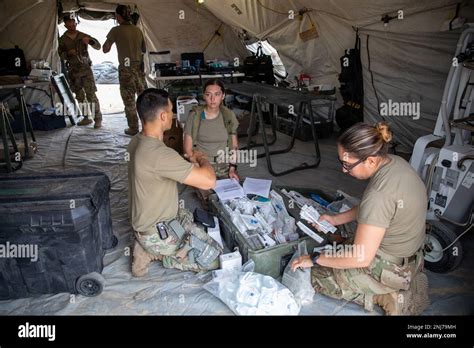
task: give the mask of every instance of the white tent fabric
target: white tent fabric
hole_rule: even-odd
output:
[[[456,4],[460,4],[460,15],[470,21],[474,21],[474,4],[459,0],[391,0],[292,0],[288,1],[268,0],[206,0],[202,6],[193,0],[162,0],[158,1],[137,0],[126,2],[139,10],[141,17],[139,24],[145,34],[148,51],[172,50],[172,61],[179,60],[180,53],[205,50],[205,59],[242,59],[249,54],[237,34],[245,30],[252,36],[269,41],[278,51],[291,79],[303,72],[312,76],[313,83],[338,85],[339,59],[346,49],[354,47],[355,29],[359,27],[362,41],[361,55],[364,71],[365,119],[368,123],[381,120],[378,110],[381,102],[420,102],[421,116],[419,120],[403,117],[391,117],[387,119],[392,125],[397,140],[409,151],[418,137],[431,132],[434,126],[444,84],[460,30],[441,32],[455,16]],[[57,9],[55,0],[14,1],[8,0],[0,3],[0,47],[7,48],[16,44],[23,48],[27,59],[47,58],[54,67],[58,69],[57,44]],[[81,8],[89,10],[114,11],[117,2],[110,0],[81,1],[71,0],[61,0],[63,11],[75,11]],[[315,25],[319,37],[305,41],[300,38],[299,33],[311,28],[311,20]],[[380,19],[385,14],[396,17],[385,26]],[[369,39],[370,73],[367,52],[367,35]],[[305,9],[309,11],[300,19],[298,12]],[[403,14],[403,19],[398,19],[399,11]],[[372,85],[373,78],[376,94]]]
[[[338,74],[340,70],[340,58],[346,49],[354,47],[355,37],[354,28],[360,28],[362,42],[361,57],[363,66],[365,102],[364,121],[371,123],[381,121],[377,104],[390,100],[401,103],[420,102],[421,116],[419,120],[395,116],[387,119],[395,132],[395,140],[403,146],[402,150],[409,151],[418,137],[431,132],[434,126],[441,101],[442,92],[460,31],[456,30],[448,33],[439,32],[454,17],[457,1],[443,0],[432,1],[424,0],[420,1],[346,0],[333,1],[323,0],[280,1],[264,0],[253,1],[243,0],[230,1],[224,4],[218,0],[207,0],[206,5],[215,15],[231,25],[242,28],[260,39],[266,39],[277,49],[291,78],[302,73],[309,74],[317,84],[338,84]],[[313,19],[319,35],[317,39],[306,41],[300,40],[299,33],[309,28],[308,14]],[[371,83],[365,37],[370,34],[371,60],[378,100]],[[460,14],[470,20],[474,20],[474,6],[462,4]],[[290,10],[295,13],[304,8],[310,10],[301,22],[296,15],[292,20]],[[397,17],[385,26],[381,20],[384,14]],[[398,19],[400,9],[404,18]]]

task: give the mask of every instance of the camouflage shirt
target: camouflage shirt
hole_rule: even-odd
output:
[[[72,39],[66,32],[60,37],[59,41],[59,45],[58,52],[61,58],[62,59],[68,62],[70,66],[79,66],[84,65],[91,66],[91,60],[88,53],[88,47],[81,42],[84,37],[89,37],[90,41],[89,43],[93,48],[98,49],[102,48],[99,41],[84,33],[77,30],[76,37]],[[75,54],[71,54],[67,53],[72,49],[76,50]]]

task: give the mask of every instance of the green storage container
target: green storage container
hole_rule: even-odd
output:
[[[282,275],[285,268],[297,248],[298,243],[305,240],[308,252],[312,251],[314,247],[323,245],[335,241],[335,236],[331,234],[326,235],[322,233],[318,233],[324,240],[320,245],[313,239],[298,230],[300,236],[299,240],[294,241],[283,244],[278,244],[272,247],[253,251],[252,247],[241,234],[231,220],[231,218],[218,198],[216,194],[210,195],[210,204],[212,212],[219,217],[221,234],[227,247],[232,250],[236,247],[238,247],[244,262],[252,259],[255,263],[255,272],[271,276],[276,279]],[[328,201],[333,201],[329,196],[316,189],[300,188],[284,188],[288,191],[293,190],[298,192],[307,197],[307,193],[314,193],[319,195]],[[282,196],[289,214],[299,221],[299,209],[295,204],[293,208],[289,208],[289,199],[280,192],[279,188],[273,188]]]

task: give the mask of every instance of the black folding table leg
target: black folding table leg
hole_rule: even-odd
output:
[[[36,141],[34,134],[33,129],[27,107],[22,88],[18,88],[17,90],[17,94],[21,110],[22,115],[23,137],[25,149],[25,158],[29,158],[29,148],[27,132],[29,131],[32,139],[32,141]]]
[[[296,171],[314,168],[318,167],[321,161],[320,152],[317,135],[314,126],[314,120],[311,106],[310,101],[300,105],[300,111],[298,115],[297,122],[294,129],[293,134],[292,141],[288,149],[275,151],[270,152],[268,146],[266,142],[266,136],[264,133],[263,137],[265,148],[265,153],[269,172],[274,176],[281,176]],[[316,163],[309,165],[306,162],[296,167],[278,173],[273,170],[270,156],[274,154],[279,154],[287,152],[293,147],[295,140],[297,128],[302,124],[302,118],[304,107],[304,105],[308,106],[310,118],[314,140],[316,156]],[[257,103],[259,117],[262,118],[261,111]]]
[[[14,172],[22,167],[23,160],[21,157],[18,146],[15,139],[14,134],[9,121],[7,119],[6,125],[6,129],[9,135],[12,145],[14,152],[14,156],[16,159],[17,155],[20,155],[18,162],[15,158],[15,163],[16,161],[18,165],[14,168],[12,168]]]
[[[270,155],[279,154],[290,152],[294,145],[296,139],[296,135],[299,125],[302,121],[303,108],[303,104],[300,104],[299,113],[298,111],[297,118],[297,122],[296,120],[295,126],[292,133],[292,137],[290,143],[288,147],[283,149],[270,151]],[[265,152],[264,154],[260,154],[256,157],[259,158],[265,156]],[[271,145],[273,144],[268,144]]]
[[[7,116],[4,111],[4,107],[2,104],[2,113],[1,117],[0,130],[3,143],[4,159],[6,166],[7,173],[8,172],[12,172],[12,169],[10,157],[8,142],[7,138],[6,121]]]
[[[241,148],[243,150],[248,150],[254,147],[259,147],[265,145],[262,143],[252,143],[252,138],[251,134],[255,131],[256,127],[256,121],[258,116],[255,118],[255,105],[260,102],[260,98],[258,95],[254,95],[252,101],[250,120],[249,127],[247,133],[248,133],[247,144],[246,146]],[[271,124],[272,132],[273,139],[267,145],[273,145],[277,139],[276,128],[273,120],[271,120]],[[265,124],[259,119],[260,127],[262,128],[261,132],[265,132]],[[262,153],[261,156],[265,156]],[[257,133],[256,135],[258,135],[258,131]]]

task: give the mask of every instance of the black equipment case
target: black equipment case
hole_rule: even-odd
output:
[[[103,258],[107,250],[117,246],[117,238],[113,235],[109,197],[110,181],[105,174],[98,172],[86,173],[50,173],[45,175],[27,176],[0,176],[0,251],[1,255],[0,260],[0,300],[29,297],[41,294],[49,294],[66,292],[88,296],[95,296],[101,293],[103,288],[103,277],[99,274],[103,268]]]

